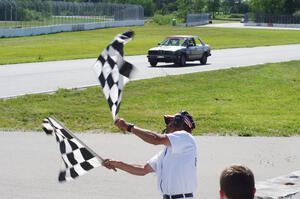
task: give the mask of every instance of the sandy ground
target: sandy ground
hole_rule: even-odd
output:
[[[121,198],[140,199],[141,197],[145,199],[161,198],[156,189],[156,178],[152,174],[142,177],[133,176],[121,171],[116,172],[108,170],[102,167],[94,169],[86,175],[81,177],[75,181],[68,183],[61,184],[57,182],[57,177],[61,163],[58,150],[58,146],[53,136],[47,136],[43,133],[39,133],[29,132],[25,133],[19,132],[0,132],[0,155],[1,159],[0,170],[0,188],[1,198],[10,199],[32,199],[36,198],[51,199],[80,199],[84,198],[91,199],[112,199]],[[198,147],[198,175],[199,183],[195,198],[202,199],[207,199],[218,198],[219,176],[223,168],[229,165],[237,163],[246,165],[253,170],[257,182],[289,173],[300,169],[300,152],[299,147],[300,137],[246,137],[214,136],[196,136]],[[105,158],[119,159],[131,163],[136,163],[143,164],[153,155],[161,149],[161,147],[145,144],[133,135],[114,134],[102,133],[99,134],[87,133],[85,134],[77,134],[78,137],[98,153]]]

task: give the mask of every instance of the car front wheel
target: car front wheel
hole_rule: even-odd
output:
[[[206,53],[204,54],[203,55],[200,60],[200,62],[203,66],[204,65],[207,63],[207,54]]]
[[[183,67],[184,66],[186,65],[186,59],[185,55],[181,55],[179,65]]]
[[[154,67],[157,65],[157,61],[153,60],[151,62],[150,60],[150,64],[153,68]]]

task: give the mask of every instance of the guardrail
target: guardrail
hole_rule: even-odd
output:
[[[82,30],[106,27],[111,27],[133,25],[144,25],[144,10],[142,6],[125,4],[101,3],[84,3],[52,1],[41,1],[7,0],[0,0],[0,37],[20,36],[24,36],[38,34],[44,34],[56,32]]]
[[[191,26],[204,25],[209,23],[209,14],[207,13],[201,13],[199,14],[189,14],[187,15],[186,26]]]
[[[279,27],[296,28],[300,28],[300,17],[289,15],[276,15],[257,13],[246,13],[244,16],[244,22],[246,26],[258,26],[275,27]]]

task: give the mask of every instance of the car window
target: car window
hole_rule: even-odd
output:
[[[202,44],[198,38],[196,38],[195,41],[196,45],[200,45],[201,47]]]
[[[196,45],[195,42],[194,38],[190,38],[189,41],[189,46],[195,46]]]
[[[181,46],[187,46],[188,44],[188,39],[187,40],[186,38],[181,40],[182,42]]]
[[[204,46],[205,45],[203,41],[199,38],[196,38],[197,44],[197,45],[201,45],[199,46],[203,45]]]
[[[166,39],[162,42],[161,41],[160,45],[169,46],[183,46],[188,44],[186,43],[184,38],[168,38]]]
[[[160,42],[160,45],[167,45],[168,41],[168,39],[163,40],[165,41]]]
[[[169,46],[179,46],[179,39],[170,39],[169,42]]]

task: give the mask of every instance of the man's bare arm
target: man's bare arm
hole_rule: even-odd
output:
[[[170,146],[170,142],[167,136],[165,135],[158,134],[151,131],[134,126],[134,127],[131,128],[131,132],[146,142],[155,145],[163,145]],[[115,125],[121,130],[125,132],[126,131],[127,131],[130,124],[129,124],[123,119],[118,119],[115,121]]]
[[[163,134],[164,135],[158,134],[157,134],[148,130],[137,127],[133,127],[135,128],[132,128],[132,133],[139,137],[140,138],[144,141],[151,144],[156,145],[163,145],[170,146],[170,142],[167,136]]]
[[[121,161],[117,161],[108,159],[101,164],[109,169],[111,169],[115,168],[120,169],[134,175],[143,176],[149,173],[153,172],[153,171],[152,167],[148,164],[143,165],[129,164],[125,163]]]

